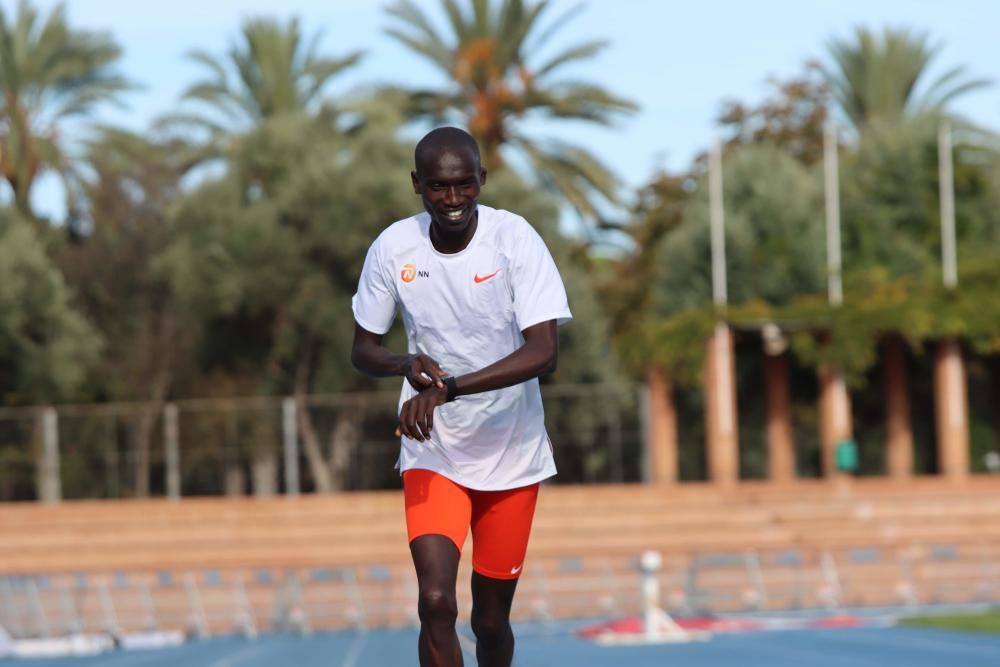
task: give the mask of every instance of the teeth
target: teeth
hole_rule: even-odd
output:
[[[463,211],[457,211],[455,212],[450,212],[445,214],[445,217],[452,220],[457,220],[461,219],[463,215]]]

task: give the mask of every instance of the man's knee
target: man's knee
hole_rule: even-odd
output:
[[[506,616],[498,614],[487,614],[477,613],[474,609],[471,619],[471,625],[478,642],[486,646],[493,646],[501,643],[511,634],[511,630],[509,620]]]
[[[457,600],[454,592],[432,587],[426,587],[420,591],[418,602],[418,611],[420,619],[423,623],[448,624],[455,625],[457,618]]]

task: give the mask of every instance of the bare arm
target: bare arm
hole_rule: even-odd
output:
[[[554,371],[557,365],[558,353],[558,338],[556,321],[552,320],[531,326],[522,332],[525,341],[522,346],[507,356],[480,370],[455,378],[457,396],[484,392],[511,386]],[[428,437],[433,427],[433,409],[446,402],[447,391],[439,386],[427,388],[403,404],[396,434],[422,441]]]
[[[509,355],[480,370],[456,378],[456,396],[479,393],[511,386],[555,371],[558,360],[558,338],[556,320],[549,320],[529,327],[522,332],[525,340],[524,344]]]
[[[440,380],[445,374],[436,361],[427,355],[421,354],[416,355],[393,353],[383,345],[383,335],[371,332],[356,324],[352,348],[351,360],[355,368],[363,373],[377,377],[405,376],[415,389],[422,390],[434,384],[443,389],[445,384]]]

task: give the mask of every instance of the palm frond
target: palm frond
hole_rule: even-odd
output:
[[[185,130],[189,128],[205,130],[212,136],[223,135],[232,131],[232,125],[223,124],[203,114],[191,112],[173,112],[162,115],[153,122],[153,129],[158,131]]]
[[[536,21],[547,6],[547,2],[539,2],[529,7],[526,13],[522,2],[508,2],[503,13],[498,32],[498,50],[497,59],[504,67],[523,64],[526,54],[535,52],[536,50],[525,48],[525,40],[537,24]]]
[[[120,93],[136,87],[114,69],[121,58],[121,50],[109,34],[99,32],[73,29],[67,24],[65,6],[58,5],[42,17],[27,1],[21,1],[13,16],[0,8],[0,88],[4,93],[0,109],[7,133],[16,139],[17,151],[11,162],[9,153],[4,157],[6,172],[18,174],[11,181],[20,207],[29,209],[30,192],[39,173],[48,169],[63,178],[68,192],[75,186],[69,180],[75,170],[69,156],[73,154],[58,125],[67,117],[87,115],[99,104],[119,101]],[[25,210],[29,217],[37,219],[30,210]]]
[[[444,44],[444,40],[424,13],[410,0],[399,0],[385,9],[386,13],[395,18],[403,25],[414,28],[419,36],[424,37],[423,41],[430,43]]]
[[[212,75],[214,75],[216,81],[225,82],[227,79],[227,74],[224,66],[220,60],[206,51],[200,50],[195,50],[186,54],[187,58],[209,70]]]
[[[628,100],[613,95],[601,86],[579,82],[565,82],[558,85],[543,89],[529,91],[524,96],[524,108],[534,110],[544,115],[560,118],[586,120],[606,125],[611,124],[616,117],[632,113],[638,108],[636,104]]]
[[[932,44],[926,34],[904,30],[887,29],[878,34],[860,27],[848,38],[831,40],[827,45],[831,63],[821,68],[829,83],[834,99],[843,112],[859,130],[877,123],[894,123],[906,117],[943,109],[952,99],[988,84],[984,79],[965,80],[964,68],[952,68],[932,82],[920,97],[916,96],[929,71],[931,64],[940,51],[940,45]]]
[[[453,52],[446,48],[441,42],[433,41],[422,41],[397,29],[390,28],[385,30],[386,34],[392,37],[417,53],[424,56],[446,73],[450,74],[453,66]]]
[[[549,27],[524,44],[526,52],[537,52],[545,48],[549,41],[578,15],[584,11],[586,5],[581,1],[553,19]],[[542,0],[533,7],[534,11],[527,21],[532,28],[543,12],[549,5],[548,0]]]
[[[313,101],[330,80],[345,70],[358,64],[362,59],[364,54],[359,50],[341,58],[331,58],[315,60],[304,65],[301,72],[305,79],[310,82],[305,85],[302,97],[307,104]]]
[[[911,108],[915,110],[944,108],[950,101],[966,93],[985,88],[993,84],[992,80],[983,78],[968,80],[963,80],[966,76],[966,69],[961,66],[956,66],[939,76],[920,97],[913,102]]]
[[[519,136],[512,139],[529,159],[536,177],[548,188],[565,199],[582,217],[594,219],[601,216],[596,201],[595,194],[610,204],[617,204],[619,183],[611,170],[601,163],[598,158],[584,149],[559,142],[546,142],[531,141]]]
[[[481,35],[492,34],[496,29],[493,23],[493,18],[490,11],[491,4],[490,0],[472,0],[472,14],[477,35]],[[520,0],[505,0],[503,5],[521,5]],[[504,8],[502,5],[501,14]]]
[[[596,40],[566,47],[533,68],[531,62],[541,47],[583,7],[578,4],[543,29],[541,18],[551,4],[546,0],[499,0],[497,4],[484,0],[440,0],[447,23],[447,40],[411,0],[399,0],[387,9],[389,16],[399,22],[386,32],[416,53],[428,58],[450,77],[452,83],[437,90],[411,90],[405,113],[412,118],[440,120],[460,118],[480,142],[485,164],[490,168],[502,163],[501,148],[505,143],[522,152],[532,165],[536,178],[561,195],[584,216],[594,219],[598,208],[595,200],[615,201],[617,184],[613,174],[583,149],[553,142],[541,144],[522,138],[516,124],[529,117],[581,120],[606,125],[636,109],[636,105],[597,85],[573,81],[554,82],[546,80],[563,65],[593,57],[607,45]]]
[[[538,67],[534,74],[536,78],[541,78],[563,65],[570,62],[581,60],[586,60],[594,57],[610,44],[606,41],[600,39],[567,48]]]
[[[482,33],[477,33],[474,16],[472,22],[468,22],[456,0],[442,0],[442,4],[451,29],[457,38],[458,42],[462,43]]]

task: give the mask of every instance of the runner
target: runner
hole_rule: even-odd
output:
[[[453,667],[464,664],[455,628],[457,616],[456,583],[459,558],[470,527],[473,535],[472,628],[476,636],[479,667],[510,667],[515,643],[509,620],[517,579],[521,575],[540,482],[556,473],[544,419],[538,377],[555,370],[558,356],[557,326],[572,319],[559,271],[540,236],[527,221],[513,213],[477,204],[486,176],[474,137],[457,128],[438,128],[417,143],[412,183],[426,211],[395,223],[382,232],[369,249],[352,305],[356,324],[352,361],[360,371],[376,376],[404,376],[396,435],[402,438],[399,465],[403,479],[408,538],[419,584],[420,666]],[[408,354],[392,353],[382,344],[399,308],[408,339]]]

